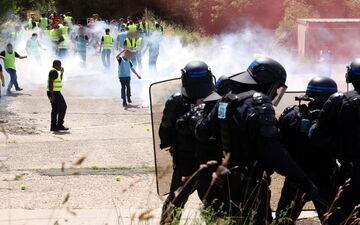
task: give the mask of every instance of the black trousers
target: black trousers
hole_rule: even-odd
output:
[[[282,190],[280,199],[278,203],[276,214],[277,217],[281,216],[282,217],[288,217],[292,219],[292,221],[287,220],[280,224],[292,225],[295,224],[297,219],[301,213],[302,209],[307,201],[305,196],[303,196],[303,193],[297,189],[291,184],[291,180],[288,178],[286,178]],[[318,187],[320,195],[322,199],[326,200],[328,204],[332,202],[335,196],[334,186],[333,182],[330,177],[330,175],[325,175],[321,176],[312,176],[310,177],[314,182],[317,187]],[[315,207],[320,220],[328,209],[325,204],[314,199],[313,203]],[[294,201],[294,205],[290,210],[290,204]],[[281,211],[285,212],[287,213],[282,215],[281,214]]]
[[[65,100],[63,96],[60,91],[54,91],[55,102],[51,102],[52,109],[51,112],[51,126],[63,125],[67,107]],[[50,95],[51,96],[49,91],[48,90],[47,94],[50,99]]]
[[[173,220],[177,217],[181,217],[181,212],[176,211],[183,209],[189,197],[196,189],[198,181],[197,179],[192,179],[189,184],[185,186],[179,194],[175,197],[175,192],[186,183],[182,181],[182,177],[190,177],[197,169],[195,162],[191,163],[191,162],[185,163],[187,162],[179,162],[181,163],[176,163],[176,165],[173,172],[170,190],[169,194],[163,205],[162,212],[161,220],[160,224],[172,224]]]
[[[350,184],[349,186],[344,188],[339,200],[335,203],[335,207],[339,207],[341,212],[340,214],[338,211],[333,211],[333,213],[330,217],[328,223],[328,225],[337,225],[346,220],[346,217],[348,217],[356,206],[360,204],[360,164],[356,164],[352,170],[350,177],[344,177],[344,181],[343,179],[340,184],[341,185],[344,183],[346,179],[351,178]],[[360,210],[360,209],[358,209],[354,212],[358,212],[357,218],[359,218]]]
[[[131,97],[131,93],[130,82],[131,78],[129,77],[121,77],[119,78],[121,85],[121,98],[125,100],[126,100],[126,97]]]
[[[236,171],[232,171],[232,173],[222,179],[224,184],[221,189],[222,199],[224,201],[224,205],[223,210],[238,224],[248,224],[250,223],[249,219],[252,217],[252,213],[256,212],[253,219],[252,224],[257,225],[264,225],[271,224],[272,220],[271,210],[270,206],[270,202],[271,192],[269,187],[271,182],[271,178],[258,179],[254,179],[248,175],[245,175],[240,172]]]

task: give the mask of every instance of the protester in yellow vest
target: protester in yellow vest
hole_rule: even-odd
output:
[[[28,22],[28,29],[31,30],[29,29],[33,29],[37,27],[38,27],[38,22],[36,20],[35,14],[31,14],[31,17]]]
[[[41,16],[41,18],[39,20],[39,26],[42,30],[46,30],[49,25],[49,21],[44,12]]]
[[[64,120],[66,112],[67,106],[64,98],[61,93],[62,89],[62,83],[64,71],[60,60],[53,60],[53,69],[49,72],[48,76],[47,89],[47,95],[50,101],[52,107],[51,116],[51,124],[50,131],[68,130],[69,128],[64,127]]]
[[[125,39],[124,44],[124,48],[122,52],[121,53],[125,52],[127,50],[133,52],[132,57],[131,55],[131,60],[133,63],[134,67],[138,67],[139,71],[142,71],[142,51],[141,51],[143,46],[142,45],[142,38],[136,33],[129,33],[129,34],[128,38]]]
[[[57,20],[55,20],[51,30],[49,32],[50,37],[50,41],[52,42],[53,49],[56,55],[58,52],[58,43],[60,35],[61,30],[60,32],[59,21]]]
[[[69,29],[68,22],[66,21],[64,21],[62,25],[61,23],[59,26],[60,31],[61,30],[63,35],[68,35],[69,33]]]
[[[38,37],[37,33],[33,33],[31,38],[27,41],[26,48],[27,53],[29,57],[35,59],[38,63],[40,60],[40,51],[41,45],[39,44]]]
[[[141,21],[139,23],[139,29],[141,29],[141,31],[147,35],[149,34],[150,30],[149,24],[150,23],[146,22],[146,20],[144,16]]]
[[[27,58],[27,56],[21,56],[16,52],[13,49],[13,48],[12,44],[8,43],[6,47],[6,50],[0,53],[4,61],[5,70],[9,73],[10,77],[10,81],[7,88],[7,94],[10,95],[11,95],[11,89],[14,84],[16,91],[20,91],[23,90],[23,89],[19,87],[17,80],[17,75],[15,62],[16,58],[23,59]]]
[[[114,39],[113,38],[110,34],[110,29],[107,28],[105,31],[105,35],[102,36],[100,48],[101,56],[103,64],[106,70],[110,68],[110,58],[111,52],[113,48]]]
[[[136,32],[137,31],[137,27],[131,19],[129,22],[128,20],[129,25],[127,27],[129,32]]]
[[[156,31],[160,33],[163,33],[163,26],[157,21],[153,18],[151,20],[152,24],[151,25],[151,30],[152,32],[156,32]]]
[[[69,27],[73,26],[73,17],[72,17],[70,12],[67,12],[64,16],[64,21],[66,21]]]
[[[68,54],[68,46],[69,48],[68,43],[69,45],[68,41],[68,37],[67,35],[62,33],[62,30],[59,30],[58,48],[58,55],[61,59],[65,58]]]

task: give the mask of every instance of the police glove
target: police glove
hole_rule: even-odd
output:
[[[192,132],[190,128],[190,122],[191,116],[190,111],[183,116],[179,118],[176,122],[176,127],[175,125],[177,132],[178,132],[183,135],[190,135]]]
[[[204,103],[199,105],[195,106],[187,113],[178,119],[176,123],[176,128],[178,132],[184,135],[189,135],[193,133],[194,133],[195,127],[198,121],[203,118]]]

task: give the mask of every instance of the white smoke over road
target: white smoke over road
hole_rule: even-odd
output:
[[[254,55],[259,54],[272,57],[282,63],[287,70],[289,90],[304,90],[307,83],[317,73],[314,68],[306,68],[296,59],[296,53],[278,46],[273,32],[257,27],[250,26],[235,33],[222,34],[214,37],[208,41],[201,42],[197,45],[191,45],[183,46],[181,42],[182,37],[164,34],[160,46],[160,54],[157,63],[157,72],[150,72],[148,65],[148,51],[143,55],[142,62],[143,68],[141,74],[143,80],[138,80],[134,75],[132,79],[132,93],[135,98],[141,99],[143,105],[148,103],[148,87],[153,82],[180,76],[180,70],[189,60],[198,59],[205,61],[211,68],[215,76],[244,71],[254,58]],[[115,58],[118,51],[114,50],[111,56],[111,68],[108,72],[104,70],[98,48],[94,49],[89,47],[88,53],[87,68],[82,67],[80,58],[72,51],[67,59],[62,63],[65,69],[64,92],[70,92],[80,96],[101,97],[120,97],[120,84],[117,77],[117,62]],[[41,63],[37,62],[31,59],[17,60],[18,81],[24,89],[44,88],[45,92],[48,73],[51,68],[53,60],[57,58],[51,51],[52,47],[49,41],[39,37],[40,43],[46,49],[41,51]],[[21,55],[26,55],[25,46],[33,31],[21,30],[14,48]],[[98,23],[90,30],[100,38],[109,26],[104,23]],[[117,35],[115,27],[111,26],[111,32],[115,40]]]

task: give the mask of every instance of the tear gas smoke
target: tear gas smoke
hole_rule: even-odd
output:
[[[307,83],[317,73],[315,68],[305,67],[297,60],[296,53],[276,45],[276,39],[272,31],[259,27],[249,26],[235,33],[220,34],[207,41],[201,42],[195,46],[191,45],[183,46],[180,36],[172,36],[164,34],[160,43],[160,52],[157,63],[157,73],[148,69],[148,51],[142,56],[142,80],[132,77],[132,93],[135,98],[141,98],[144,105],[148,104],[148,87],[153,82],[180,76],[180,70],[189,60],[198,59],[205,61],[210,67],[216,77],[226,74],[244,71],[254,58],[254,55],[259,54],[271,57],[283,64],[287,71],[288,75],[287,83],[290,90],[304,90]],[[116,39],[118,32],[116,26],[98,22],[92,27],[86,30],[89,37],[91,39],[87,54],[88,58],[86,67],[81,66],[81,58],[71,50],[66,60],[62,60],[65,71],[64,82],[64,92],[70,92],[80,96],[97,97],[120,97],[120,84],[117,77],[117,62],[115,58],[118,51],[113,51],[111,57],[111,69],[107,71],[103,67],[98,45],[106,28],[110,28],[112,36]],[[21,86],[27,90],[41,88],[45,90],[48,73],[52,66],[52,61],[57,58],[52,49],[52,43],[43,36],[39,34],[39,42],[45,48],[40,50],[41,61],[37,62],[33,59],[17,60],[18,79]],[[35,31],[40,34],[40,30],[22,30],[18,33],[14,48],[20,55],[27,55],[25,50],[27,41]],[[70,37],[75,38],[78,27],[74,26]],[[9,81],[8,74],[5,81]],[[159,37],[152,36],[148,39]],[[69,45],[75,45],[72,41]],[[7,30],[8,33],[14,30]]]

